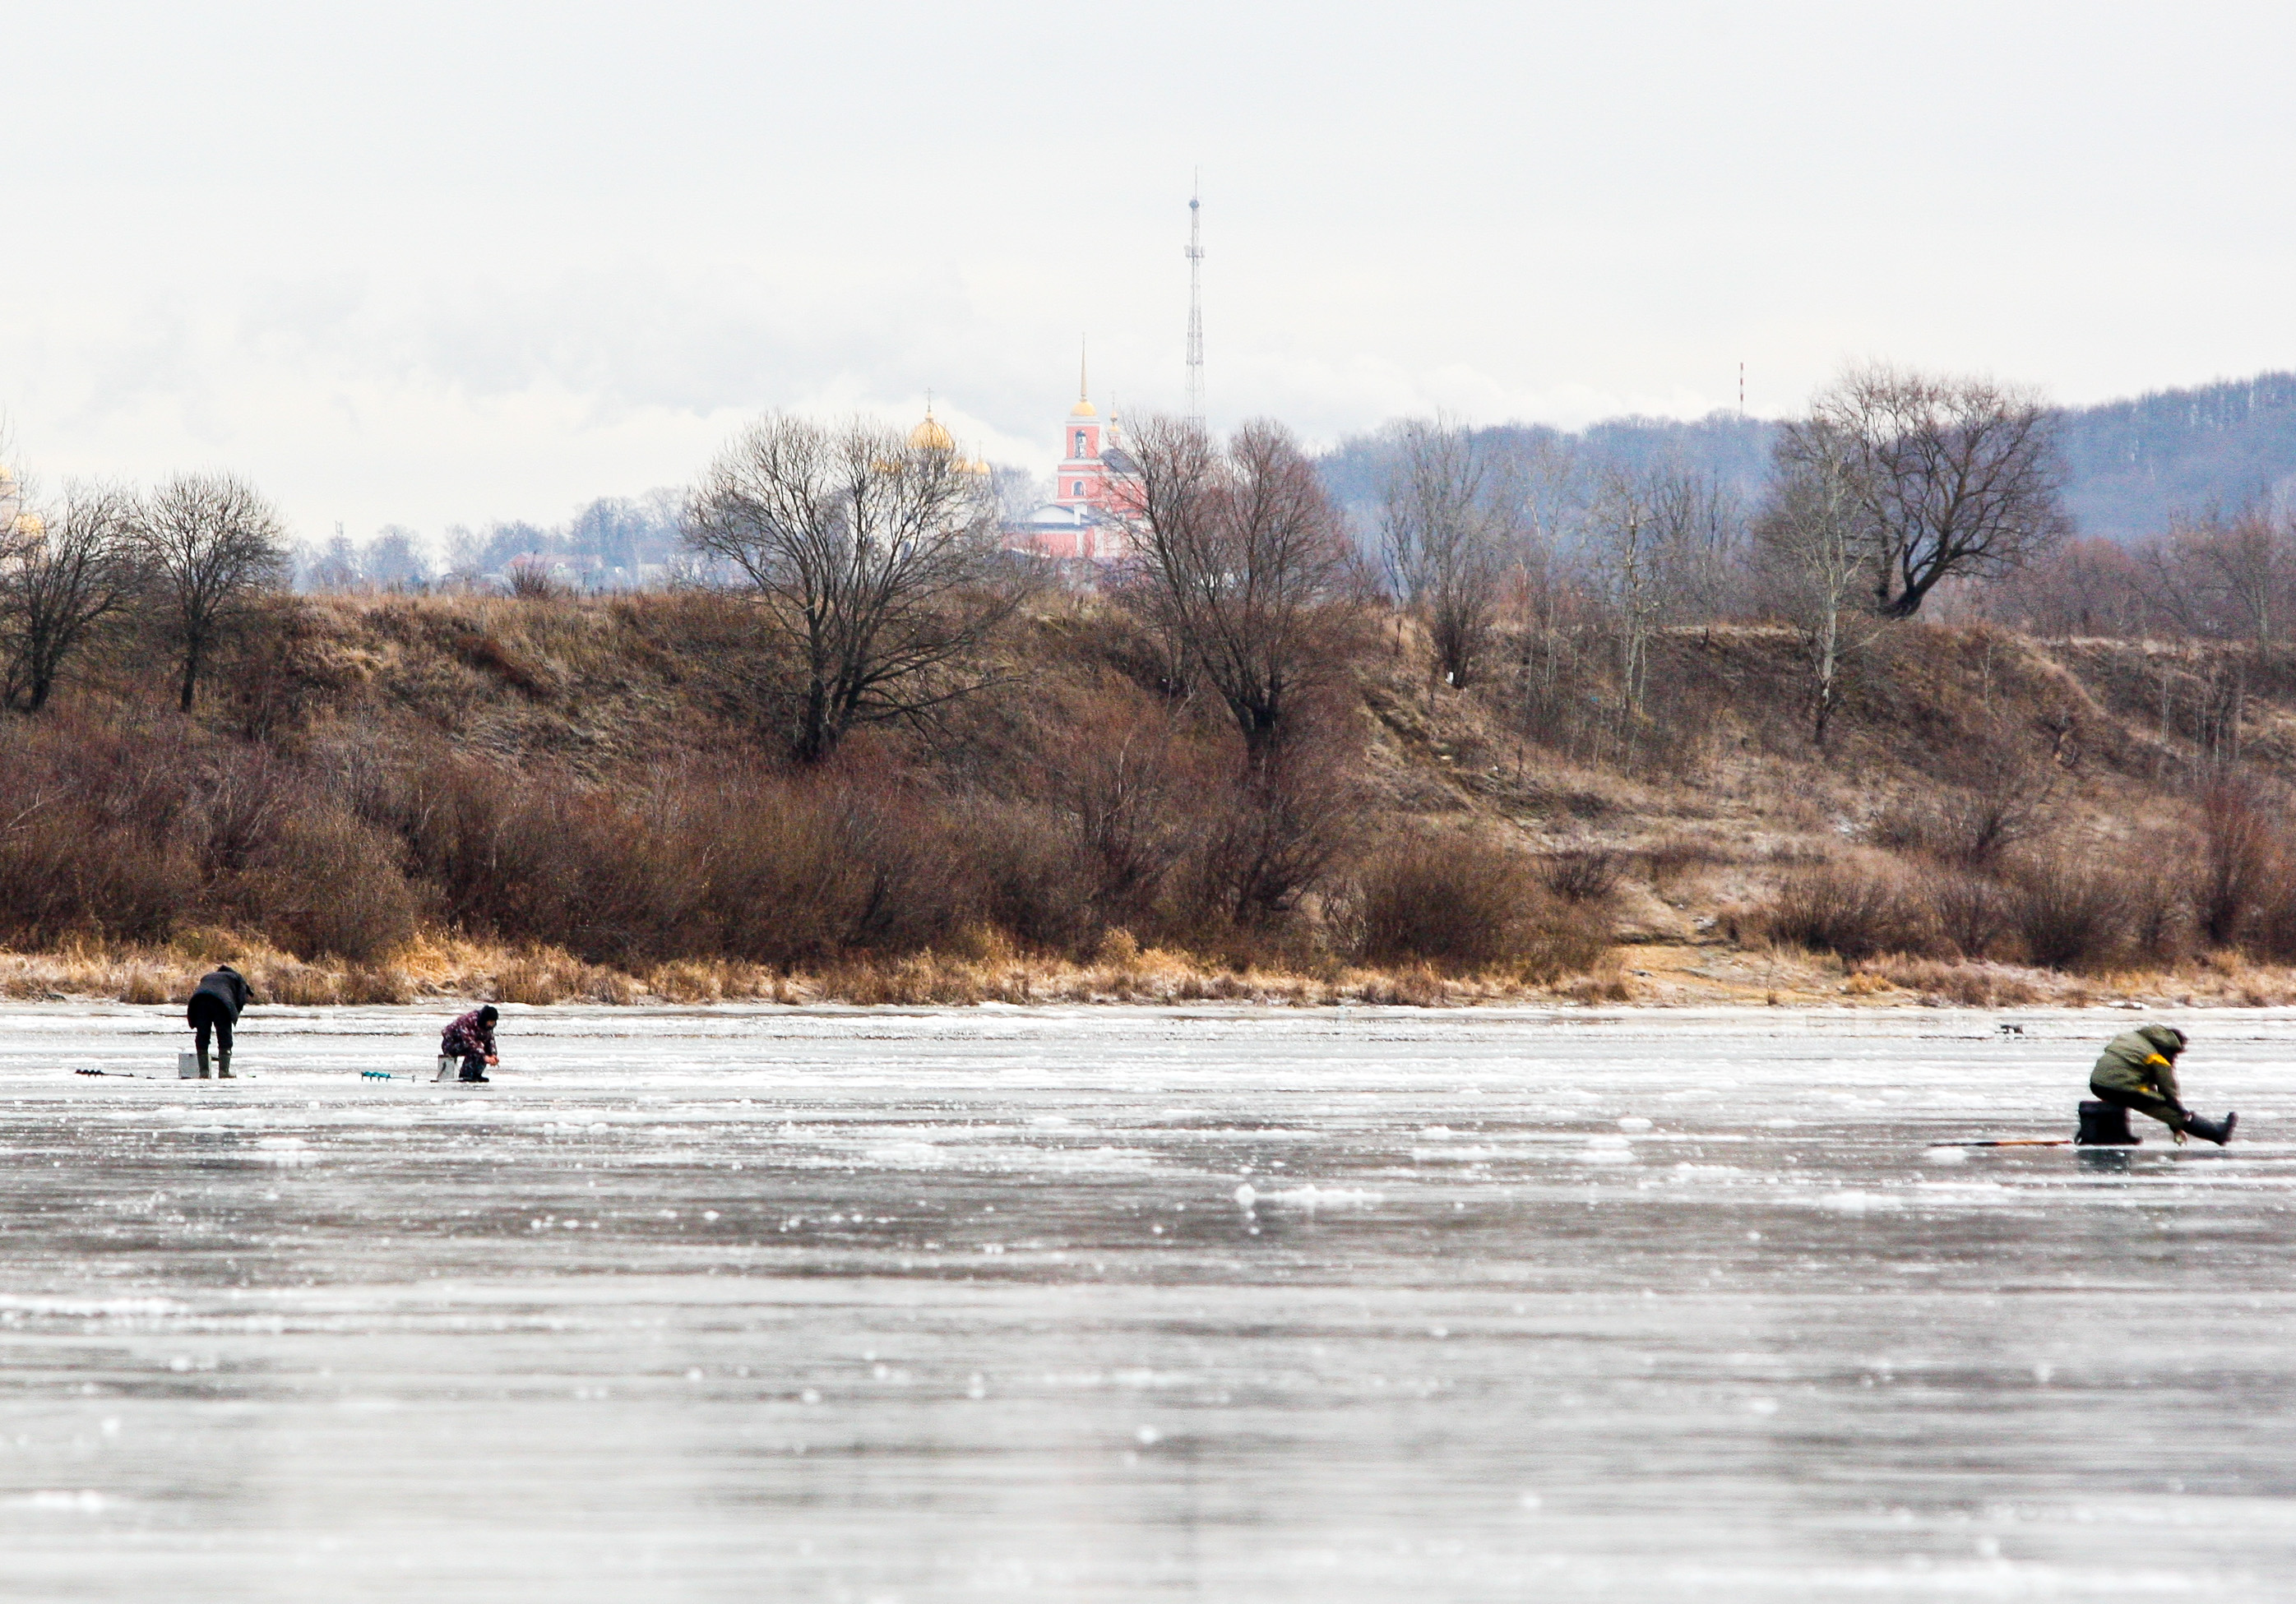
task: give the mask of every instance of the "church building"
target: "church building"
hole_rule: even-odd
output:
[[[1055,560],[1109,563],[1119,560],[1131,549],[1119,512],[1135,468],[1123,448],[1120,422],[1112,408],[1104,424],[1089,397],[1086,373],[1080,362],[1078,398],[1062,425],[1062,456],[1055,476],[1053,500],[1037,507],[1007,531],[1011,546]]]

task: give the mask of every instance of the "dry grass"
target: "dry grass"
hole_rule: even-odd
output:
[[[1422,963],[1390,968],[1338,964],[1223,966],[1177,950],[1140,946],[1127,930],[1112,930],[1089,962],[1016,953],[999,938],[976,933],[965,951],[857,959],[811,970],[787,971],[726,960],[676,960],[635,973],[586,962],[559,949],[494,947],[426,930],[377,966],[304,962],[256,939],[205,926],[169,946],[105,948],[84,945],[37,954],[0,951],[0,997],[30,1001],[113,1000],[148,1005],[179,1004],[216,962],[231,962],[248,977],[260,1003],[303,1007],[481,999],[531,1005],[752,1002],[968,1007],[984,1002],[1163,1003],[1219,1002],[1298,1007],[1348,1002],[1435,1007],[1530,999],[1623,1000],[1627,992],[1613,963],[1585,983],[1546,985],[1513,964],[1447,975]]]

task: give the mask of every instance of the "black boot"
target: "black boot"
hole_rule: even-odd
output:
[[[488,1084],[489,1080],[481,1068],[466,1067],[460,1074],[459,1080],[465,1084]]]
[[[217,1078],[234,1078],[233,1072],[230,1066],[232,1055],[228,1050],[218,1052],[217,1071]]]
[[[2237,1119],[2237,1113],[2228,1113],[2221,1122],[2210,1121],[2202,1117],[2187,1115],[2185,1128],[2189,1134],[2221,1146],[2226,1143],[2232,1136]]]
[[[199,1069],[199,1078],[209,1078],[211,1071],[209,1048],[203,1044],[196,1048]]]

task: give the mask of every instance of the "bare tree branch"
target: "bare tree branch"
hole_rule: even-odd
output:
[[[1855,478],[1852,444],[1837,431],[1816,422],[1796,426],[1779,442],[1776,475],[1754,530],[1758,559],[1779,599],[1805,634],[1812,681],[1813,740],[1823,747],[1836,705],[1842,664],[1852,652],[1869,642],[1870,630],[1849,626],[1858,592],[1874,568],[1881,537],[1870,520]]]
[[[67,487],[64,507],[53,519],[34,511],[0,509],[0,706],[33,714],[45,707],[68,662],[105,618],[122,610],[133,597],[135,580],[132,547],[137,511],[132,492],[107,484],[72,485]]]
[[[1287,721],[1323,659],[1324,611],[1336,602],[1349,570],[1350,553],[1338,517],[1311,463],[1289,432],[1272,421],[1248,422],[1221,446],[1198,423],[1153,418],[1136,432],[1130,454],[1138,470],[1123,515],[1136,555],[1126,593],[1130,602],[1174,644],[1187,675],[1201,676],[1220,696],[1242,734],[1250,764],[1264,763],[1287,732]]]
[[[1793,462],[1803,437],[1823,429],[1842,441],[1863,512],[1876,535],[1871,577],[1872,610],[1888,617],[1912,617],[1933,586],[1951,576],[1990,577],[2013,569],[2069,534],[2072,524],[2061,502],[2063,474],[2053,414],[2036,395],[1976,379],[1939,379],[1879,364],[1854,370],[1816,399],[1808,421],[1790,426],[1782,460]]]
[[[1405,421],[1391,430],[1398,458],[1389,471],[1383,501],[1381,544],[1390,585],[1402,604],[1422,611],[1428,622],[1439,672],[1456,688],[1468,685],[1488,648],[1496,607],[1498,578],[1518,528],[1511,476],[1494,467],[1466,428],[1441,418]]]
[[[230,474],[185,474],[168,480],[148,496],[138,508],[134,539],[138,559],[180,651],[179,706],[186,713],[193,709],[205,661],[216,644],[258,594],[280,584],[287,560],[283,525],[272,505],[246,482]]]
[[[731,569],[756,600],[769,628],[792,648],[801,665],[802,685],[789,736],[792,755],[804,763],[821,761],[857,724],[921,717],[988,682],[984,675],[960,671],[1025,593],[999,557],[994,494],[988,480],[948,447],[911,444],[898,433],[856,421],[834,429],[775,413],[746,429],[705,472],[690,495],[682,526],[688,548]]]

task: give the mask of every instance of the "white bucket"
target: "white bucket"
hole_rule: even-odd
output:
[[[441,1082],[455,1078],[459,1072],[459,1061],[455,1059],[443,1054],[437,1058],[434,1080]]]
[[[178,1078],[208,1078],[200,1067],[198,1053],[194,1051],[184,1051],[178,1053]]]

